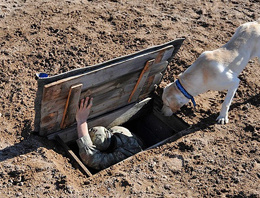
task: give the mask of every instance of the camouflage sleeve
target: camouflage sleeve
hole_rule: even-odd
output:
[[[91,140],[87,136],[83,136],[83,137],[77,140],[77,142],[79,149],[79,154],[83,162],[88,166],[95,169],[99,170],[104,169],[126,158],[126,157],[122,152],[118,151],[112,152],[114,153],[109,153],[101,152],[97,149],[96,149]]]

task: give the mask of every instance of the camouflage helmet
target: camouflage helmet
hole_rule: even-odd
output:
[[[110,146],[111,140],[111,135],[110,131],[105,128],[106,127],[99,126],[98,127],[94,127],[89,130],[89,134],[91,139],[93,143],[96,147],[97,149],[101,151],[105,151]]]

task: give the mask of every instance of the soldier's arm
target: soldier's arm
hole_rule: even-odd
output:
[[[88,131],[88,127],[87,120],[89,116],[91,108],[93,104],[93,98],[90,99],[88,96],[85,100],[83,99],[81,100],[80,105],[77,109],[76,118],[77,124],[78,138],[80,138],[84,136],[88,136],[89,140],[90,139]]]

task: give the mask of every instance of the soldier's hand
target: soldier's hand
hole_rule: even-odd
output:
[[[80,124],[86,122],[87,118],[88,119],[92,105],[93,105],[93,98],[86,97],[86,99],[82,99],[80,103],[80,105],[77,109],[76,118],[77,123]]]

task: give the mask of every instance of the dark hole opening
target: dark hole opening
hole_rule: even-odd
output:
[[[143,143],[143,148],[144,150],[150,147],[163,141],[177,133],[189,127],[189,125],[175,115],[168,117],[161,115],[160,110],[162,105],[160,99],[156,98],[148,103],[128,121],[121,125],[127,128],[139,138]],[[68,145],[73,152],[80,158],[78,154],[79,150],[76,141]],[[99,172],[89,167],[85,165],[92,174]]]

